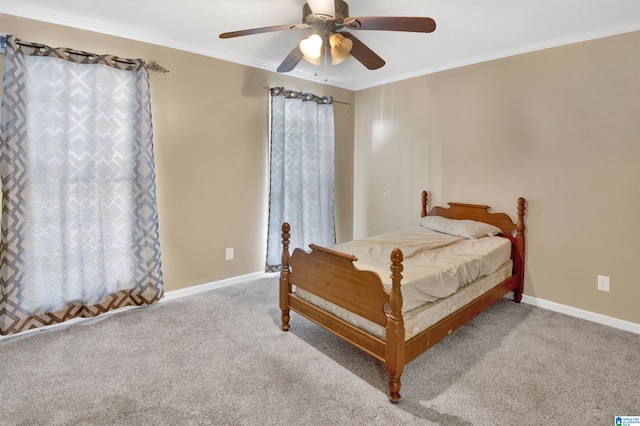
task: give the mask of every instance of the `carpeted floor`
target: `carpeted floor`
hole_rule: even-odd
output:
[[[513,424],[524,425],[572,424],[611,425],[616,415],[640,415],[640,335],[638,335],[504,299],[405,367],[401,402],[394,406],[387,401],[387,376],[382,364],[292,312],[291,332],[281,332],[276,278],[270,277],[63,327],[0,341],[0,425],[152,425],[161,424],[264,425],[288,424],[295,425],[394,425],[398,424],[479,425]]]

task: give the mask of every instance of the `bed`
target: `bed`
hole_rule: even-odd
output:
[[[512,291],[518,304],[522,298],[525,264],[525,198],[517,199],[517,223],[505,213],[491,213],[486,205],[450,203],[448,207],[436,206],[427,212],[428,194],[422,191],[420,229],[401,230],[375,239],[366,239],[327,248],[312,244],[308,252],[297,247],[290,256],[289,249],[291,230],[288,223],[282,224],[282,264],[279,299],[283,331],[289,331],[290,311],[298,313],[384,363],[388,376],[388,398],[393,404],[400,401],[401,376],[405,365]],[[495,244],[500,255],[490,261],[491,267],[464,266],[456,269],[471,270],[464,279],[469,282],[451,283],[447,272],[436,272],[437,276],[447,275],[447,280],[441,279],[432,293],[415,297],[428,278],[419,277],[420,262],[431,262],[441,258],[444,270],[450,269],[452,247],[462,244],[483,246]],[[487,238],[477,238],[483,235],[455,235],[455,245],[441,234],[460,224],[481,227],[480,233],[492,228]],[[416,242],[422,234],[438,234],[436,246],[416,247]],[[407,246],[402,239],[402,248],[389,246],[400,239],[398,235],[409,240]],[[379,254],[386,250],[387,262],[379,262]],[[477,263],[474,256],[462,254]],[[360,261],[354,252],[366,258]]]

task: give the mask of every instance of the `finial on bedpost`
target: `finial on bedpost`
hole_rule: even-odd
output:
[[[396,248],[392,251],[391,258],[391,270],[392,288],[390,296],[390,302],[391,315],[394,319],[401,318],[401,313],[403,301],[401,290],[401,285],[403,266],[402,264],[403,260],[403,254],[401,250]]]
[[[288,273],[289,250],[290,238],[290,226],[288,222],[284,222],[282,226],[282,241],[283,249],[282,253],[281,262],[283,267],[282,270],[286,265]]]
[[[289,276],[290,270],[289,263],[290,225],[285,221],[282,226],[282,245],[283,247],[281,261],[282,265],[280,275],[280,306],[282,314],[281,319],[282,323],[281,328],[284,332],[289,330],[290,311],[288,304],[288,296],[291,291],[291,285],[289,281]]]
[[[517,208],[518,212],[517,235],[520,234],[524,235],[525,226],[524,223],[524,217],[526,208],[525,207],[525,202],[526,202],[525,198],[521,197],[518,200],[518,204]]]
[[[426,217],[427,215],[427,211],[428,195],[427,191],[422,191],[422,195],[421,200],[422,204],[421,217]]]
[[[518,219],[516,227],[516,241],[518,242],[519,248],[524,253],[524,230],[525,232],[524,217],[526,208],[525,205],[526,200],[522,196],[518,200],[517,211],[518,209]]]
[[[405,331],[402,313],[402,308],[403,300],[401,290],[401,284],[403,267],[402,263],[403,259],[403,254],[400,249],[396,248],[392,251],[391,258],[391,271],[392,287],[389,299],[389,310],[386,332],[386,346],[392,345],[395,349],[387,351],[385,358],[385,364],[389,377],[388,385],[389,389],[388,399],[393,403],[397,403],[400,399],[401,377],[404,369],[405,351]]]
[[[523,267],[525,259],[525,230],[524,217],[526,209],[525,205],[526,201],[524,197],[519,197],[517,205],[518,215],[518,219],[516,227],[516,244],[519,256],[517,268],[520,275],[519,283],[514,293],[514,300],[518,303],[521,301],[524,288],[524,278],[525,272]]]

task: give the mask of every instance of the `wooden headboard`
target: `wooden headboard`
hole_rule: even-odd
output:
[[[450,219],[467,220],[474,220],[490,224],[499,227],[502,231],[505,237],[509,239],[512,243],[512,258],[514,261],[514,273],[520,273],[520,290],[523,286],[524,274],[525,246],[525,224],[524,226],[525,204],[526,200],[522,197],[518,198],[517,203],[517,214],[518,218],[515,224],[507,213],[489,213],[490,206],[448,202],[449,208],[436,206],[427,212],[428,196],[427,191],[422,191],[422,206],[421,217],[430,216],[442,216]],[[515,296],[520,302],[521,293]]]
[[[517,205],[518,222],[515,224],[507,213],[489,213],[490,206],[450,202],[448,207],[434,206],[427,214],[428,195],[427,191],[422,191],[422,206],[421,217],[430,216],[440,216],[452,219],[465,220],[472,220],[479,221],[496,226],[502,230],[505,236],[515,237],[519,231],[524,233],[524,228],[525,198],[519,197]]]

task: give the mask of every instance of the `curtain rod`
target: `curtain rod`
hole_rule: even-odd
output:
[[[332,103],[337,103],[339,104],[350,105],[348,106],[353,105],[349,102],[338,101],[332,98]],[[273,89],[271,87],[267,86],[263,86],[263,89],[269,90]],[[278,87],[273,87],[276,88]],[[304,92],[299,92],[302,93]]]
[[[160,73],[167,73],[170,71],[158,64],[157,61],[152,59],[146,63],[148,70]],[[64,49],[64,53],[68,55],[74,55],[83,56],[92,59],[92,58],[100,55],[72,49]],[[27,42],[20,40],[17,44],[37,49],[45,49],[50,47],[45,45],[37,43],[33,43]],[[112,60],[119,63],[131,65],[135,64],[135,62],[130,61],[117,58],[113,58]],[[6,36],[4,36],[4,41],[6,44]]]

